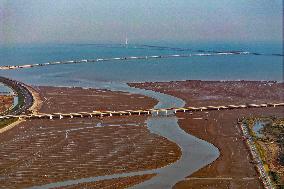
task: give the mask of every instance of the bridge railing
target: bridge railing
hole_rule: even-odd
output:
[[[58,113],[60,112],[55,113],[45,114],[46,113],[36,114],[14,115],[10,115],[0,116],[0,119],[8,119],[12,118],[27,119],[56,119],[71,118],[94,117],[103,117],[120,116],[143,115],[167,115],[172,114],[189,112],[208,111],[216,111],[227,110],[247,108],[258,108],[273,107],[284,106],[284,102],[280,102],[282,103],[274,103],[252,104],[230,105],[213,106],[193,107],[178,108],[156,109],[133,110],[113,111],[99,111],[85,112],[63,113]]]

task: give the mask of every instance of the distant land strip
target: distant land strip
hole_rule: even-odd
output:
[[[53,119],[74,118],[101,117],[121,116],[142,115],[170,115],[175,114],[179,112],[190,112],[204,111],[223,110],[227,110],[247,108],[258,108],[273,107],[284,106],[284,102],[280,102],[282,103],[275,103],[253,104],[233,105],[219,106],[215,106],[195,107],[179,108],[157,109],[134,110],[116,111],[96,111],[88,112],[66,113],[58,113],[44,114],[46,113],[40,114],[17,115],[8,115],[0,116],[0,120],[3,119],[10,119],[14,118],[25,119]]]
[[[32,64],[20,65],[10,65],[0,66],[0,70],[5,70],[18,69],[29,68],[47,66],[51,65],[70,64],[94,63],[100,62],[126,60],[138,60],[145,59],[143,60],[152,59],[156,59],[177,58],[183,58],[197,56],[208,56],[237,55],[264,55],[266,54],[253,53],[245,51],[238,51],[218,52],[212,51],[213,52],[207,53],[199,52],[201,53],[183,54],[162,55],[141,56],[133,56],[123,57],[105,58],[87,59],[77,60],[59,61],[43,63]],[[274,54],[273,55],[278,56],[282,56],[284,55],[278,54]]]
[[[196,52],[201,53],[199,52],[206,53],[214,53],[233,52],[243,52],[245,51],[237,50],[229,50],[225,51],[217,50],[211,50],[187,48],[178,47],[164,46],[153,45],[141,44],[102,44],[90,43],[88,44],[74,44],[72,45],[81,46],[92,46],[106,48],[119,48],[136,49],[161,50],[185,52],[188,51],[192,52]],[[253,55],[272,56],[284,56],[284,54],[276,53],[265,53],[251,52],[249,53]]]

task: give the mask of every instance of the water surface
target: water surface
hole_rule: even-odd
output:
[[[47,84],[70,85],[80,85],[80,80],[111,82],[132,82],[155,81],[188,80],[196,79],[201,80],[271,80],[282,81],[283,60],[283,56],[254,55],[213,56],[205,56],[182,58],[117,61],[112,61],[89,64],[48,66],[43,68],[39,67],[30,69],[0,71],[0,75],[6,76],[20,80],[30,84],[49,85]],[[225,43],[217,44],[213,43],[201,44],[159,44],[160,46],[177,47],[180,49],[169,48],[147,47],[139,45],[131,45],[127,46],[119,45],[70,44],[52,45],[28,45],[0,48],[0,65],[17,65],[67,60],[74,60],[116,57],[161,55],[172,54],[195,53],[199,50],[208,51],[245,51],[271,54],[282,53],[282,44],[264,44],[260,43],[246,44],[229,44]]]

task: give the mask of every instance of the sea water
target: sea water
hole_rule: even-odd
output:
[[[246,51],[250,52],[263,53],[268,55],[255,55],[251,54],[245,55],[196,56],[184,58],[153,59],[141,60],[125,60],[80,64],[58,65],[15,70],[4,70],[0,71],[0,75],[20,80],[29,84],[46,85],[73,85],[77,86],[84,85],[85,82],[130,82],[186,80],[270,80],[283,81],[283,56],[276,56],[270,54],[283,54],[281,43],[264,43],[242,44],[217,43],[196,44],[161,44],[150,46],[138,44],[121,45],[117,44],[59,44],[37,45],[24,45],[0,47],[0,65],[18,65],[51,62],[53,61],[74,60],[117,57],[180,54],[201,53],[205,51]]]

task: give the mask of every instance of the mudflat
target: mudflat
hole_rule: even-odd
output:
[[[58,112],[63,113],[78,112],[83,111],[90,112],[95,110],[98,111],[113,111],[133,109],[153,108],[157,104],[156,100],[142,95],[132,94],[124,92],[114,92],[107,90],[85,89],[78,87],[66,88],[68,87],[33,87],[40,95],[43,102],[40,112],[45,113],[53,113]]]
[[[146,116],[110,117],[101,119],[93,118],[88,118],[53,120],[28,120],[23,122],[0,135],[0,188],[20,188],[41,185],[61,181],[121,173],[143,170],[153,169],[165,166],[179,159],[181,152],[178,146],[164,138],[151,133],[146,126]],[[139,108],[152,108],[157,102],[150,98],[139,95],[132,95],[125,93],[91,89],[73,88],[35,87],[35,91],[37,91],[42,99],[42,105],[39,112],[72,112],[90,110],[121,110]],[[121,183],[138,183],[151,178],[148,176],[138,176],[136,177],[115,179],[110,182],[114,185]]]
[[[82,178],[153,169],[167,165],[179,159],[181,152],[178,146],[164,138],[149,132],[145,122],[148,116],[123,116],[121,117],[64,119],[60,120],[28,120],[5,132],[0,135],[0,179],[0,187],[5,188],[13,188],[26,187]],[[284,107],[273,108],[256,108],[231,110],[195,112],[191,114],[178,112],[179,124],[182,129],[190,134],[214,144],[220,151],[220,157],[214,162],[194,173],[175,185],[174,188],[259,188],[263,187],[237,124],[238,118],[254,116],[278,116],[283,115]],[[172,95],[182,99],[186,102],[186,106],[198,106],[277,102],[283,101],[283,84],[274,82],[240,81],[221,82],[215,81],[182,81],[174,82],[138,83],[128,85],[148,89]],[[104,110],[118,110],[151,108],[158,102],[147,97],[125,93],[91,89],[56,87],[34,87],[42,101],[40,112],[48,113],[60,112],[64,113],[81,111]],[[123,188],[149,179],[154,175],[145,175],[72,185],[71,188],[86,187],[99,187],[103,185],[122,187]]]
[[[191,114],[178,114],[180,127],[187,132],[197,137],[207,141],[219,148],[220,156],[216,161],[193,174],[188,176],[185,180],[176,184],[174,188],[227,188],[264,188],[255,169],[252,159],[242,137],[240,130],[237,124],[238,119],[243,117],[258,116],[279,116],[283,115],[284,109],[282,106],[277,108],[262,108],[246,109],[218,111],[198,112]],[[283,101],[284,87],[283,83],[252,81],[230,81],[226,82],[212,81],[181,81],[179,82],[156,82],[128,84],[131,86],[152,90],[172,95],[180,98],[186,101],[186,106],[224,105],[235,104],[275,102]]]

